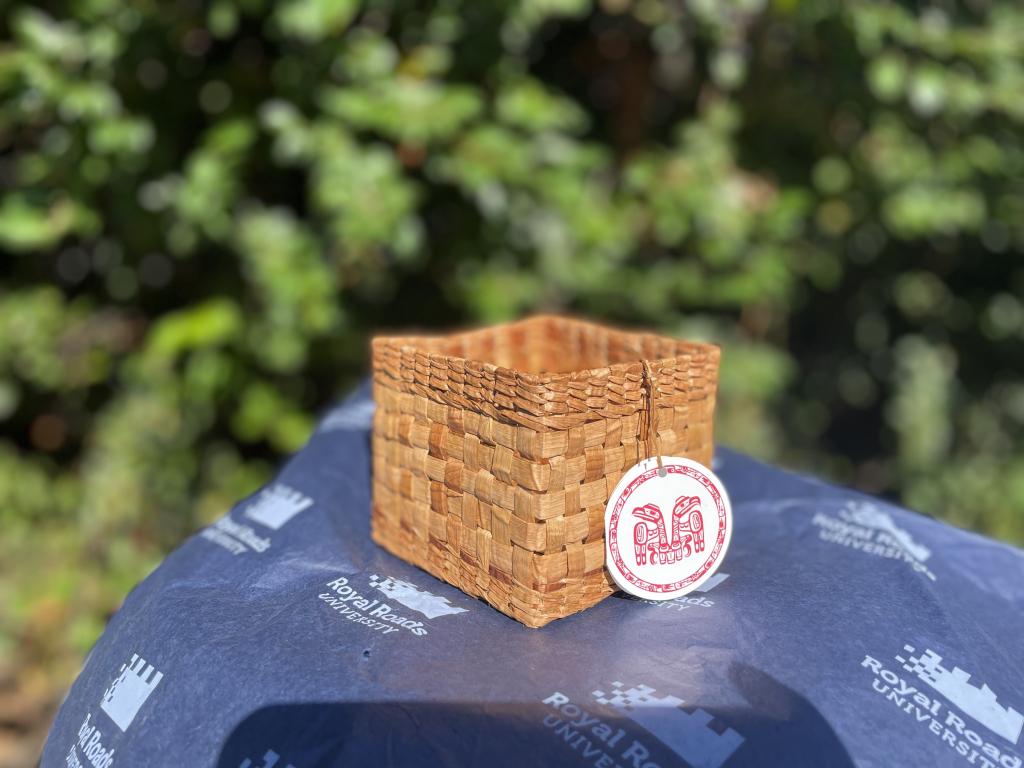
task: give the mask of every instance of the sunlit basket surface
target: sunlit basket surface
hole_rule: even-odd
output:
[[[515,323],[441,337],[380,337],[373,340],[374,415],[372,536],[382,547],[534,628],[594,605],[616,590],[604,568],[603,516],[609,495],[626,469],[647,456],[648,399],[652,390],[661,453],[692,458],[710,466],[719,356],[717,346],[686,342],[649,333],[621,331],[566,317],[538,316]],[[653,376],[645,381],[643,361],[648,360]]]

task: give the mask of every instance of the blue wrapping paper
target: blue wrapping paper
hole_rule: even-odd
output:
[[[244,768],[386,765],[580,766],[638,768],[661,766],[1022,766],[1024,707],[1024,553],[1015,548],[945,525],[884,502],[776,469],[722,448],[713,467],[730,492],[736,521],[732,545],[720,570],[700,591],[656,604],[616,595],[587,611],[533,631],[382,550],[369,539],[371,398],[365,386],[324,416],[307,446],[286,464],[272,483],[186,542],[130,594],[95,646],[56,717],[42,756],[42,766],[218,766]]]

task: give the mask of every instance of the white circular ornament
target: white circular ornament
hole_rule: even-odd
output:
[[[670,600],[693,591],[713,575],[724,558],[731,539],[733,523],[730,501],[721,480],[708,468],[691,459],[663,456],[661,470],[655,457],[645,459],[629,469],[618,483],[607,504],[605,515],[606,565],[615,583],[625,592],[648,600]]]

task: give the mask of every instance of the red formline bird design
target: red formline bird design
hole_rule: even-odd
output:
[[[637,565],[674,563],[696,552],[702,552],[705,547],[704,527],[700,507],[700,499],[696,496],[680,496],[674,504],[671,516],[671,539],[667,530],[663,513],[657,505],[647,504],[633,509],[632,514],[639,519],[634,528],[634,541]]]

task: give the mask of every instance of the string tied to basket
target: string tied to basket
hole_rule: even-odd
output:
[[[657,420],[658,420],[655,399],[658,392],[657,380],[649,361],[645,359],[642,363],[643,369],[643,386],[645,393],[645,433],[644,440],[646,444],[648,455],[656,455],[659,475],[665,476]]]

